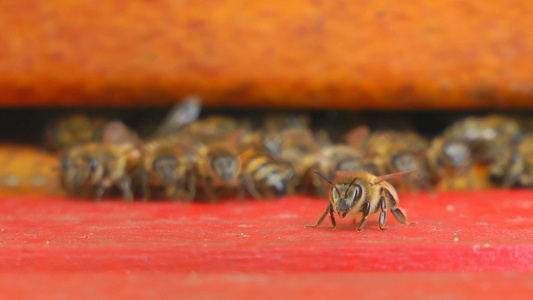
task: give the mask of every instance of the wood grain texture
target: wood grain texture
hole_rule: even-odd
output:
[[[384,1],[320,1],[312,0],[290,1],[169,1],[161,0],[128,2],[113,0],[98,4],[85,0],[75,1],[57,0],[43,1],[28,0],[24,1],[3,1],[0,5],[0,105],[38,105],[77,106],[81,105],[100,106],[169,105],[191,93],[198,93],[209,107],[247,107],[393,109],[533,108],[533,2],[524,0],[479,2],[463,1],[415,1],[407,4]]]
[[[346,297],[357,297],[357,299],[456,299],[524,299],[533,292],[531,283],[532,275],[527,272],[494,272],[458,273],[440,272],[435,273],[419,272],[389,273],[385,272],[359,273],[338,272],[316,273],[243,273],[235,272],[213,273],[165,273],[147,272],[128,274],[90,273],[63,273],[53,272],[38,274],[0,274],[0,297],[7,299],[29,299],[42,298],[44,294],[49,299],[239,299],[342,299]]]
[[[401,205],[406,211],[409,219],[419,223],[406,227],[396,222],[389,213],[387,225],[389,231],[379,232],[376,215],[369,218],[364,231],[357,233],[351,221],[337,218],[338,226],[336,231],[327,230],[329,220],[319,229],[305,229],[304,225],[313,224],[325,208],[327,201],[300,197],[290,197],[275,201],[223,201],[215,205],[198,203],[141,202],[129,203],[109,200],[97,203],[56,198],[30,198],[12,197],[0,199],[0,272],[147,272],[300,272],[455,271],[533,271],[533,193],[529,190],[460,193],[441,193],[434,197],[423,194],[401,195]]]

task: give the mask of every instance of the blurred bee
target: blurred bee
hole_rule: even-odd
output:
[[[273,155],[288,161],[300,160],[304,156],[311,153],[316,153],[320,151],[320,147],[316,140],[312,131],[304,128],[294,128],[292,129],[288,129],[278,132],[266,135],[263,141],[264,147]]]
[[[153,135],[156,137],[161,137],[175,134],[182,128],[186,125],[191,123],[197,120],[200,114],[201,110],[201,101],[199,97],[195,95],[190,95],[175,105],[174,106],[161,122]]]
[[[14,144],[2,144],[0,148],[0,164],[2,167],[0,170],[0,195],[4,196],[19,195],[27,195],[48,196],[51,194],[56,194],[59,186],[59,181],[57,175],[57,158],[53,155],[46,153],[34,147]]]
[[[329,214],[332,225],[329,229],[333,231],[336,227],[336,222],[333,213],[336,213],[341,219],[348,215],[354,218],[354,225],[356,222],[355,215],[362,214],[361,220],[357,226],[357,231],[362,231],[364,223],[369,215],[380,212],[379,219],[379,227],[381,231],[385,230],[386,214],[387,209],[390,209],[397,221],[405,225],[413,224],[408,222],[402,209],[398,207],[399,198],[397,193],[393,186],[385,180],[409,174],[413,171],[385,175],[377,177],[367,172],[346,172],[338,171],[332,182],[327,178],[318,172],[314,172],[330,184],[329,199],[329,203],[324,212],[314,225],[306,226],[311,228],[315,228],[319,226],[327,215]]]
[[[308,178],[309,170],[313,168],[317,161],[317,155],[320,151],[320,147],[316,140],[312,131],[305,128],[295,128],[284,130],[280,132],[270,134],[264,137],[263,142],[263,146],[269,151],[270,155],[276,159],[290,163],[294,172],[294,178],[291,182],[291,190],[305,190],[308,186],[312,186],[312,181]]]
[[[145,144],[142,148],[142,172],[141,176],[143,196],[145,201],[150,197],[150,189],[163,187],[168,198],[174,201],[179,197],[182,192],[187,192],[186,198],[189,202],[193,200],[196,192],[196,177],[194,174],[194,168],[196,164],[197,154],[195,149],[185,144],[170,142],[164,140],[153,140]]]
[[[233,189],[237,189],[239,193],[238,196],[241,200],[244,196],[244,192],[248,191],[253,197],[257,199],[261,197],[255,188],[252,178],[242,171],[242,165],[234,146],[230,143],[226,141],[221,143],[216,143],[198,148],[199,156],[197,168],[200,179],[200,183],[212,203],[218,198],[215,194],[223,190]]]
[[[530,134],[523,137],[523,138],[517,145],[506,150],[490,165],[489,169],[490,179],[493,183],[498,184],[505,188],[520,187],[533,188],[533,135]]]
[[[275,132],[280,132],[287,129],[302,128],[306,129],[310,127],[310,116],[303,114],[267,114],[263,119],[263,123],[262,127],[264,132],[270,133]]]
[[[521,133],[520,125],[515,119],[499,115],[490,115],[483,117],[469,117],[456,122],[445,130],[444,135],[447,139],[461,141],[467,144],[471,150],[473,160],[477,162],[489,162],[495,159],[499,154],[503,153],[505,149],[517,141]]]
[[[87,196],[91,195],[94,189],[96,201],[99,201],[102,197],[107,189],[113,186],[118,186],[122,191],[124,200],[133,201],[133,194],[131,188],[131,174],[138,172],[140,160],[140,153],[138,149],[139,141],[135,135],[122,123],[118,121],[114,121],[107,124],[104,129],[102,143],[90,143],[77,146],[70,149],[62,156],[61,161],[62,171],[61,178],[61,182],[70,196]]]
[[[390,143],[383,146],[372,156],[367,157],[364,161],[364,170],[369,172],[378,176],[394,173],[405,172],[411,170],[419,170],[421,163],[421,155],[411,151],[405,145],[396,143]],[[403,181],[397,183],[399,188],[404,190],[413,191],[419,188],[426,188],[427,185],[420,176],[420,173],[406,175]]]
[[[64,117],[48,124],[45,129],[44,134],[44,139],[46,148],[55,151],[59,151],[68,149],[74,146],[91,142],[101,141],[104,128],[107,121],[99,118],[90,118],[82,114],[76,114],[70,116]]]
[[[380,130],[370,132],[370,129],[366,125],[361,125],[348,132],[345,137],[347,145],[355,149],[361,149],[365,152],[371,155],[378,155],[389,152],[389,148],[391,144],[403,147],[407,151],[418,154],[423,153],[429,144],[427,139],[412,131]]]
[[[262,151],[255,149],[248,149],[239,155],[239,159],[242,166],[243,173],[253,180],[255,187],[269,198],[279,197],[287,194],[288,193],[293,193],[290,181],[294,178],[295,174],[290,163],[274,159],[270,156],[266,150]]]
[[[139,163],[140,155],[136,148],[130,144],[114,145],[108,145],[96,143],[90,143],[77,146],[69,150],[65,156],[61,159],[63,171],[61,179],[62,183],[70,196],[89,196],[95,190],[95,197],[98,202],[101,199],[105,191],[112,186],[118,186],[122,191],[124,200],[133,201],[133,194],[131,188],[131,172],[137,168]]]
[[[448,180],[448,189],[453,189],[453,179],[460,175],[467,175],[472,163],[470,149],[467,144],[461,141],[451,140],[444,137],[436,137],[432,142],[425,155],[424,160],[425,169],[427,170],[429,179],[435,184],[444,179]],[[467,184],[471,187],[471,182]]]
[[[228,139],[232,139],[236,132],[240,132],[247,131],[249,126],[232,118],[220,116],[212,116],[207,118],[198,120],[187,125],[178,131],[179,140],[194,145],[209,145],[209,144],[222,142]]]
[[[332,145],[322,149],[318,154],[314,156],[315,160],[315,164],[311,167],[318,169],[323,174],[329,178],[331,178],[335,175],[337,171],[354,172],[363,170],[363,155],[358,151],[346,145]],[[326,189],[323,184],[325,182],[314,176],[312,176],[312,182],[317,191],[319,196],[323,195]]]

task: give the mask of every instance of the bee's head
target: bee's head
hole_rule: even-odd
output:
[[[212,158],[211,163],[211,167],[214,173],[220,180],[224,181],[228,181],[232,180],[238,176],[238,171],[239,167],[237,158],[235,156],[227,154],[222,154],[224,155],[219,155]]]
[[[456,169],[460,169],[466,165],[467,165],[471,155],[469,147],[465,144],[461,142],[452,142],[454,141],[444,144],[442,150],[445,157],[449,162],[452,167]]]
[[[155,173],[164,184],[169,184],[178,179],[176,172],[179,166],[179,163],[176,157],[170,156],[164,156],[156,158],[153,162],[152,168]]]
[[[360,185],[355,183],[358,178],[354,178],[350,183],[342,183],[334,184],[328,179],[318,172],[314,170],[314,172],[328,182],[331,186],[329,197],[335,211],[339,216],[340,218],[344,218],[352,209],[361,197],[362,195],[362,189]]]

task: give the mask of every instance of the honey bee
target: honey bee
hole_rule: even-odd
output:
[[[237,152],[230,142],[226,141],[205,146],[199,148],[199,158],[197,166],[198,175],[208,198],[213,202],[217,199],[214,193],[226,189],[237,189],[239,192],[238,196],[241,200],[247,190],[253,197],[257,199],[261,198],[254,185],[252,178],[242,171],[242,165]]]
[[[363,155],[358,151],[346,145],[332,145],[321,149],[321,151],[314,156],[315,164],[311,167],[318,169],[321,173],[330,178],[334,176],[337,171],[354,172],[363,170]],[[323,181],[315,176],[312,177],[312,182],[318,192],[318,195],[322,195],[324,190],[326,190],[323,185]]]
[[[73,147],[67,151],[61,160],[62,169],[61,182],[66,189],[68,194],[73,196],[88,195],[95,189],[95,195],[97,202],[101,199],[105,191],[112,186],[118,186],[122,191],[124,200],[133,201],[133,194],[131,188],[131,174],[138,169],[140,161],[140,153],[138,149],[139,140],[124,124],[118,121],[114,121],[107,124],[104,129],[102,143],[89,143]]]
[[[133,194],[131,188],[131,182],[130,171],[138,166],[140,155],[131,144],[113,145],[108,145],[97,143],[90,143],[71,148],[62,159],[63,174],[61,180],[66,189],[68,194],[74,196],[87,195],[95,188],[95,195],[97,202],[101,199],[105,191],[112,186],[118,185],[122,191],[124,200],[133,201]]]
[[[305,183],[306,176],[313,165],[315,165],[317,160],[316,155],[320,152],[320,147],[313,134],[309,129],[301,128],[296,128],[292,129],[288,129],[281,132],[266,136],[263,142],[264,147],[270,152],[271,156],[277,159],[288,162],[291,164],[295,174],[292,184],[294,189],[301,188]]]
[[[44,139],[47,149],[54,151],[62,151],[74,146],[91,142],[96,142],[101,140],[106,120],[98,118],[90,118],[82,114],[76,114],[70,116],[64,117],[48,124],[45,128],[44,135]]]
[[[381,155],[390,153],[390,148],[401,148],[405,151],[413,153],[417,155],[423,153],[429,144],[425,138],[412,131],[378,130],[370,134],[366,131],[367,135],[366,139],[360,141],[363,137],[365,126],[360,126],[350,132],[347,136],[349,145],[352,144],[359,144],[365,151],[371,155]]]
[[[493,183],[500,184],[503,188],[520,187],[533,188],[533,135],[530,134],[523,137],[521,141],[517,145],[506,150],[491,164],[489,168],[490,179]]]
[[[420,169],[421,161],[421,157],[404,145],[395,143],[390,143],[380,148],[378,152],[372,156],[368,157],[364,160],[364,170],[379,176],[394,173],[404,172],[416,169]],[[421,177],[417,176],[420,173],[406,175],[403,181],[398,182],[398,188],[412,191],[420,187],[426,187],[426,184]]]
[[[196,176],[194,176],[194,168],[196,164],[197,154],[195,149],[185,144],[170,142],[164,140],[153,140],[145,144],[142,148],[142,173],[141,178],[143,195],[145,202],[150,196],[150,188],[159,187],[164,187],[166,195],[170,200],[176,200],[181,192],[185,191],[185,185],[187,188],[187,195],[186,197],[189,202],[193,200],[196,190]]]
[[[212,116],[210,117],[198,120],[187,125],[178,131],[179,140],[187,142],[194,145],[199,145],[203,144],[205,145],[222,142],[228,139],[231,139],[238,131],[241,135],[248,130],[248,125],[229,117],[219,116]]]
[[[184,126],[193,122],[197,120],[200,114],[201,110],[201,100],[198,96],[194,95],[190,95],[174,106],[161,122],[158,126],[157,130],[155,131],[154,136],[159,137],[170,135],[172,135],[179,131]]]
[[[385,231],[386,214],[387,208],[391,211],[396,220],[405,225],[413,224],[408,222],[402,209],[398,206],[399,198],[397,193],[393,186],[385,180],[406,175],[414,171],[395,173],[377,177],[367,172],[337,172],[335,178],[331,181],[319,172],[314,172],[330,184],[329,198],[329,202],[324,212],[314,225],[306,226],[309,228],[315,228],[319,226],[327,215],[329,214],[332,225],[329,229],[333,231],[336,227],[336,222],[333,213],[336,213],[341,219],[348,215],[354,218],[354,226],[356,222],[355,216],[361,213],[362,217],[357,227],[357,231],[362,231],[364,223],[369,215],[376,213],[380,210],[379,221],[379,230]]]
[[[263,125],[262,127],[265,132],[280,132],[287,129],[296,128],[309,128],[311,121],[309,116],[304,114],[267,114],[263,119]]]
[[[290,163],[274,159],[268,155],[266,150],[262,151],[255,149],[249,149],[239,154],[239,159],[242,166],[243,173],[249,176],[253,181],[256,189],[260,190],[270,198],[282,196],[288,193],[292,193],[292,188],[289,183],[293,179],[295,174]]]
[[[461,141],[451,140],[444,137],[438,137],[433,140],[424,157],[424,165],[427,171],[429,178],[434,184],[447,177],[448,183],[448,189],[453,189],[453,183],[450,179],[467,173],[471,166],[471,151],[467,144]]]
[[[264,147],[269,150],[272,155],[277,156],[285,160],[292,161],[301,159],[305,155],[311,153],[317,153],[320,149],[320,147],[316,140],[312,131],[304,128],[292,128],[268,135],[264,139]]]
[[[492,161],[501,153],[518,139],[521,133],[520,125],[515,119],[499,115],[490,115],[483,117],[469,117],[456,122],[445,130],[444,135],[447,139],[461,141],[467,144],[471,150],[472,159],[477,162],[488,162]]]
[[[56,194],[59,186],[59,178],[57,176],[57,158],[53,155],[46,153],[35,147],[15,144],[2,144],[0,147],[0,164],[2,167],[0,170],[0,196],[22,195],[20,194],[29,195],[46,196],[52,194]]]

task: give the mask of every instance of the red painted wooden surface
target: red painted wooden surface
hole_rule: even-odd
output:
[[[261,273],[191,273],[135,274],[108,274],[92,273],[72,274],[48,273],[35,275],[19,274],[0,274],[0,299],[166,299],[346,299],[480,299],[529,299],[533,291],[533,276],[527,272],[513,272],[435,273],[419,272],[387,273]]]
[[[344,297],[363,299],[437,299],[481,298],[485,299],[528,298],[533,290],[533,229],[533,191],[491,191],[471,193],[444,193],[432,198],[425,194],[401,196],[401,204],[418,224],[406,228],[389,217],[388,232],[379,232],[376,218],[370,219],[364,232],[356,232],[347,220],[340,220],[337,232],[325,228],[305,229],[304,225],[313,223],[325,207],[326,201],[306,198],[288,198],[277,201],[224,201],[214,205],[159,202],[143,203],[125,203],[114,200],[97,203],[64,199],[5,197],[0,199],[0,299],[224,299],[339,299]]]
[[[388,232],[379,232],[375,216],[368,221],[364,232],[356,232],[348,220],[340,220],[336,231],[327,231],[328,219],[320,229],[305,229],[304,225],[311,224],[319,217],[327,201],[295,197],[272,201],[223,201],[217,204],[189,204],[164,202],[128,203],[110,200],[99,203],[51,198],[4,198],[0,200],[0,272],[152,272],[311,272],[392,271],[533,271],[533,191],[517,191],[491,191],[467,193],[446,193],[431,197],[426,194],[401,195],[401,206],[405,208],[409,219],[419,223],[407,228],[388,216]]]

